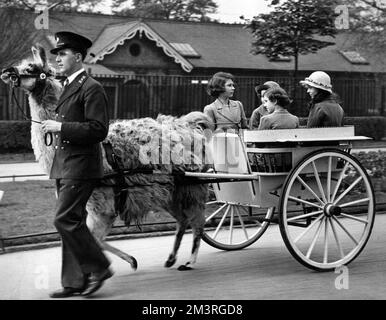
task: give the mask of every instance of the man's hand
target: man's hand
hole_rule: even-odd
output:
[[[61,130],[62,123],[52,120],[47,120],[42,122],[42,129],[44,133],[53,132],[60,132]]]

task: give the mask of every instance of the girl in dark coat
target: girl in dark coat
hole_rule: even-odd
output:
[[[337,95],[332,90],[331,80],[327,73],[321,71],[317,71],[312,73],[309,77],[302,81],[299,82],[307,88],[307,92],[311,97],[310,107],[307,125],[307,127],[335,127],[343,125],[344,112],[342,108],[339,104]]]

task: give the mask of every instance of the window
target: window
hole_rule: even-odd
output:
[[[130,45],[129,50],[131,55],[135,57],[140,55],[141,51],[141,48],[139,44],[138,43],[134,43]]]
[[[201,56],[200,54],[195,51],[195,50],[190,44],[186,43],[170,43],[171,46],[179,52],[182,56],[192,58],[200,58]]]
[[[359,52],[355,51],[339,51],[343,56],[345,58],[351,63],[354,64],[369,64],[369,63],[365,58],[361,56]]]

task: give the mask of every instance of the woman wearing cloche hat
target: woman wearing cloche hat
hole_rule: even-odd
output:
[[[331,80],[328,74],[322,71],[314,71],[311,75],[300,82],[303,86],[307,88],[307,92],[311,97],[311,101],[309,105],[310,109],[308,118],[307,127],[326,127],[343,126],[343,120],[344,112],[338,101],[338,97],[332,90]]]

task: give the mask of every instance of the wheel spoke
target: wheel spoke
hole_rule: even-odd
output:
[[[320,194],[321,194],[324,202],[327,203],[327,199],[326,199],[325,195],[320,179],[319,174],[317,170],[316,165],[314,161],[312,161],[312,164],[315,177],[319,190]]]
[[[338,247],[339,253],[340,251],[341,258],[344,258],[344,253],[339,240],[336,230],[333,224],[333,220],[332,222],[331,218],[328,218],[328,220],[331,226],[332,232],[333,230],[334,237]]]
[[[317,215],[321,213],[323,213],[323,211],[321,210],[317,211],[316,211],[306,214],[305,214],[298,216],[287,219],[288,223],[290,221],[293,221],[301,219],[312,216]]]
[[[323,215],[320,216],[311,223],[307,228],[307,229],[304,230],[294,241],[295,244],[297,242],[310,231],[315,224],[323,218]]]
[[[239,207],[236,207],[236,211],[240,221],[240,223],[242,227],[244,233],[247,240],[249,240],[249,237],[243,221],[242,217],[238,208]]]
[[[312,240],[311,244],[307,252],[306,257],[309,258],[310,258],[310,256],[316,243],[317,239],[319,236],[321,232],[323,223],[325,220],[326,219],[322,219]]]
[[[216,204],[219,203],[216,199],[215,201],[211,201],[206,203],[206,205]]]
[[[358,245],[358,243],[356,239],[351,235],[343,225],[336,217],[332,216],[332,217],[343,230],[344,232],[345,230],[345,232],[356,245]]]
[[[334,202],[334,206],[335,205],[349,192],[364,178],[362,176],[358,178],[341,194]]]
[[[233,227],[234,213],[234,208],[232,205],[231,209],[230,224],[230,229],[229,240],[229,244],[232,244],[233,231]]]
[[[227,203],[224,204],[218,209],[207,218],[206,217],[206,222],[207,222],[211,219],[221,211],[227,206]]]
[[[321,203],[321,205],[324,205],[323,201],[319,198],[309,185],[301,178],[299,177],[301,176],[297,176],[297,178],[302,185]]]
[[[330,200],[332,202],[334,202],[335,197],[338,190],[343,179],[345,172],[346,171],[349,164],[349,162],[346,162],[343,169],[342,170],[339,177],[338,181],[336,185],[332,196]]]
[[[327,263],[328,259],[328,222],[326,218],[325,221],[325,231],[324,238],[325,236],[324,243],[324,248],[323,263]]]
[[[213,236],[213,240],[214,239],[216,238],[219,231],[221,227],[224,222],[227,215],[230,209],[231,205],[228,205],[228,206],[218,226],[217,227]]]
[[[327,193],[327,201],[330,202],[331,192],[331,174],[332,162],[332,158],[330,155],[328,162],[327,182],[327,187],[326,185]],[[326,225],[327,227],[327,224]]]
[[[358,203],[366,202],[370,201],[370,198],[363,198],[365,199],[356,200],[351,202],[345,203],[340,205],[341,209],[343,207],[347,207],[353,205],[360,204]]]
[[[340,215],[346,217],[346,218],[361,222],[361,223],[368,224],[368,220],[363,219],[350,215],[345,213],[341,213]]]
[[[324,208],[320,205],[318,205],[314,203],[301,199],[294,197],[289,195],[288,198],[289,199],[293,201],[302,203],[306,204],[310,206],[316,207],[320,209]]]

